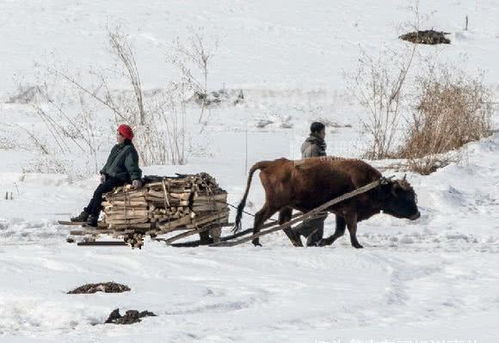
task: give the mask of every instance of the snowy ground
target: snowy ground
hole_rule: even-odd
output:
[[[263,247],[210,248],[180,249],[149,241],[141,251],[126,248],[80,247],[66,243],[67,229],[56,222],[80,211],[98,182],[98,176],[75,179],[74,175],[26,172],[42,156],[27,143],[25,128],[39,127],[41,134],[49,134],[29,105],[0,103],[0,332],[0,342],[350,342],[400,342],[493,343],[499,338],[499,133],[464,147],[461,152],[462,160],[427,176],[407,175],[417,193],[422,217],[414,223],[381,215],[359,225],[359,240],[366,249],[354,250],[346,237],[327,248],[293,248],[281,232],[262,238]],[[382,43],[397,49],[398,26],[410,20],[407,4],[399,1],[314,2],[252,1],[154,2],[146,5],[135,1],[86,2],[82,1],[0,1],[0,25],[7,34],[1,37],[0,94],[4,100],[14,92],[18,80],[30,80],[32,63],[39,59],[62,59],[79,66],[108,59],[103,43],[106,22],[125,21],[140,47],[138,59],[147,86],[160,87],[157,74],[168,73],[158,52],[171,42],[170,37],[183,34],[191,22],[222,38],[213,73],[213,84],[247,89],[248,98],[244,106],[215,109],[204,135],[193,134],[194,153],[186,166],[157,166],[145,168],[145,173],[171,175],[177,172],[210,172],[229,193],[229,202],[238,203],[246,181],[246,130],[249,165],[259,160],[299,156],[298,151],[310,121],[324,116],[346,127],[328,128],[328,150],[331,155],[359,156],[364,139],[357,120],[361,112],[345,94],[341,72],[353,69],[360,48],[375,52]],[[478,66],[486,70],[488,83],[498,90],[497,46],[499,6],[492,0],[472,1],[420,1],[428,27],[450,31],[454,43],[441,54],[454,62],[467,55],[463,69],[472,70]],[[69,290],[88,282],[116,281],[128,285],[133,291],[120,294],[66,295]],[[113,309],[149,310],[159,315],[130,326],[100,325]],[[263,202],[263,192],[257,180],[253,182],[248,210],[254,213]],[[111,147],[112,131],[101,136],[100,162]],[[257,121],[270,118],[275,122],[264,129],[255,128]],[[470,16],[470,31],[462,32],[465,14]],[[293,128],[282,128],[280,124],[288,114]],[[334,221],[329,218],[326,232],[330,235]],[[4,192],[13,193],[13,200],[4,200]],[[499,114],[493,120],[496,130],[499,126]],[[251,226],[251,218],[245,217],[244,226]],[[388,169],[386,175],[400,174]]]

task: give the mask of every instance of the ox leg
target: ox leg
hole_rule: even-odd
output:
[[[255,217],[253,229],[253,234],[257,234],[260,230],[261,226],[265,223],[265,221],[271,217],[278,210],[270,208],[266,203],[263,208],[255,214]],[[252,243],[256,246],[261,246],[260,242],[258,237],[252,240]]]
[[[301,236],[296,233],[289,227],[285,229],[282,229],[295,247],[302,247],[303,245],[301,241],[300,237]],[[281,210],[280,209],[279,216],[279,221],[278,221],[280,225],[290,221],[292,216],[292,209],[290,208],[285,208]]]
[[[350,235],[351,245],[355,248],[359,249],[364,247],[358,242],[356,235],[357,229],[357,215],[355,214],[350,214],[346,216],[345,217],[346,222]]]
[[[320,240],[318,244],[320,246],[330,245],[334,243],[337,239],[344,235],[346,228],[346,222],[343,216],[336,215],[336,226],[334,234],[330,236],[327,238]]]

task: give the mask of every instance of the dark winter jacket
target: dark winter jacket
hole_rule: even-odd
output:
[[[301,147],[302,158],[317,157],[322,156],[326,156],[326,144],[324,140],[316,134],[312,133],[304,142]]]
[[[127,182],[140,179],[142,176],[142,172],[139,166],[139,162],[138,154],[132,142],[127,140],[123,143],[115,145],[112,149],[105,165],[99,173]]]

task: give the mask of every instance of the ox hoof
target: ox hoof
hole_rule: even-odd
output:
[[[258,241],[252,241],[252,244],[256,247],[261,247],[262,246],[260,242]]]
[[[357,243],[356,244],[352,244],[353,247],[357,249],[362,249],[363,247],[361,244]]]

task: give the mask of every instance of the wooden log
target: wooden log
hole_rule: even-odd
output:
[[[165,179],[165,184],[166,182],[169,187],[169,189],[178,188],[191,188],[192,183],[188,180],[184,179]],[[163,183],[161,181],[159,182],[154,182],[146,184],[147,189],[148,188],[161,188]]]
[[[121,241],[90,241],[86,242],[78,242],[77,245],[80,246],[125,246],[129,245],[125,242]]]
[[[217,211],[226,209],[228,208],[227,204],[211,202],[213,203],[209,203],[197,204],[198,203],[193,204],[192,209],[195,212],[213,211]]]
[[[155,199],[148,199],[148,201],[153,203],[155,207],[165,208],[165,205],[163,199],[153,198]],[[182,207],[186,207],[189,206],[189,201],[185,200],[186,201],[170,201],[170,206]]]
[[[128,215],[126,214],[132,215],[130,216],[139,214],[145,216],[153,212],[150,211],[146,208],[116,208],[118,209],[112,208],[106,208],[105,207],[104,212],[106,216],[121,215]]]
[[[151,225],[151,222],[142,220],[116,220],[109,223],[109,228],[111,229],[115,229],[118,227],[129,227],[136,226],[140,224],[144,224]]]
[[[152,227],[152,223],[137,223],[135,224],[114,224],[110,225],[110,229],[115,230],[120,230],[121,234],[124,230],[140,229],[139,230],[149,229]]]
[[[106,223],[111,224],[143,224],[147,222],[147,218],[131,219],[125,220],[127,219],[118,219],[106,218]]]
[[[90,235],[97,236],[101,234],[109,234],[113,233],[113,230],[108,230],[110,229],[102,230],[96,229],[94,230],[86,229],[84,230],[75,230],[70,232],[71,235],[75,235],[81,236]]]
[[[111,200],[102,202],[102,206],[105,207],[147,207],[148,203],[146,199],[138,201],[136,200],[132,201],[116,200]]]
[[[179,219],[167,222],[161,223],[158,227],[164,232],[169,232],[169,230],[173,229],[180,226],[184,226],[191,223],[192,219],[188,216],[186,216]]]
[[[223,194],[207,195],[196,195],[193,200],[194,202],[209,201],[207,202],[217,201],[221,201],[225,202],[227,199],[227,194],[225,193],[221,193]]]
[[[180,193],[169,192],[168,191],[167,196],[170,201],[174,201],[176,200],[180,201],[183,200],[187,200],[190,198],[191,194],[190,192]],[[151,191],[147,192],[145,196],[151,198],[155,198],[164,199],[165,193],[164,191],[159,191],[149,190]]]
[[[140,190],[142,191],[124,192],[118,192],[110,194],[111,193],[106,193],[104,196],[105,199],[130,199],[143,198],[148,192],[144,190]]]
[[[148,207],[147,203],[144,203],[140,205],[133,205],[135,206],[127,205],[123,205],[125,206],[120,205],[112,206],[105,206],[104,209],[115,210],[135,209],[137,209],[147,210],[148,208]]]
[[[116,216],[112,216],[106,217],[106,222],[109,223],[107,224],[120,222],[125,223],[131,223],[129,222],[138,223],[146,223],[149,221],[149,217],[140,215],[141,216],[128,216],[114,215]]]
[[[106,215],[113,214],[136,213],[142,212],[145,213],[152,213],[152,211],[150,211],[148,207],[104,207],[104,212]]]
[[[113,211],[106,213],[106,218],[125,218],[123,219],[130,218],[138,218],[143,217],[145,218],[149,216],[149,212],[147,211],[138,211],[129,210],[125,211],[117,211],[115,212]]]

